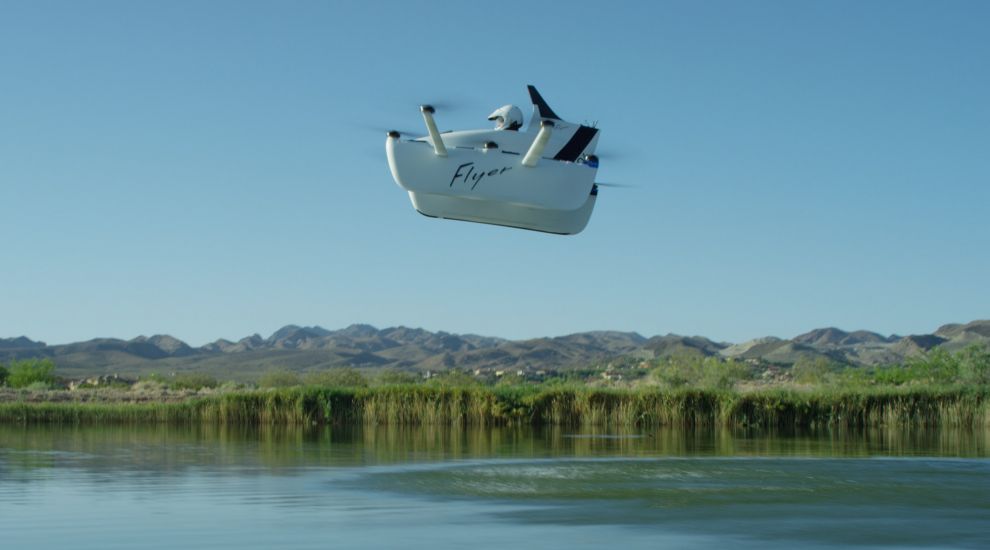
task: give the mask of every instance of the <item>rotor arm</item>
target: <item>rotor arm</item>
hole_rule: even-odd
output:
[[[444,157],[448,156],[446,148],[434,120],[433,115],[435,111],[433,107],[429,105],[423,105],[420,107],[422,113],[437,156]]]
[[[535,167],[542,155],[551,135],[554,124],[553,120],[543,119],[540,125],[540,129],[537,135],[522,161],[522,166]]]

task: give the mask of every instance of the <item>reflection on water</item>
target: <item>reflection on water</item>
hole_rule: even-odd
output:
[[[486,458],[548,457],[757,456],[836,457],[901,456],[962,457],[990,457],[990,429],[875,429],[856,431],[771,432],[739,429],[735,430],[670,429],[605,433],[557,427],[471,428],[390,426],[386,427],[312,427],[308,428],[219,426],[8,426],[0,426],[0,447],[6,468],[59,467],[69,461],[78,466],[172,471],[187,466],[264,466],[274,469],[307,466],[341,466]],[[118,453],[126,453],[126,460],[120,461]]]
[[[108,426],[98,427],[0,426],[0,527],[6,547],[59,548],[286,547],[342,547],[451,546],[500,547],[511,545],[571,548],[623,545],[631,547],[792,546],[866,545],[979,547],[990,538],[990,466],[987,430],[882,430],[786,433],[737,430],[660,430],[599,433],[562,428],[316,427],[303,429],[196,426]]]

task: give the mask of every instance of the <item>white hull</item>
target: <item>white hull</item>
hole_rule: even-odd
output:
[[[432,217],[491,224],[564,235],[577,234],[585,228],[591,216],[598,193],[589,194],[584,204],[580,208],[573,210],[558,210],[509,204],[502,202],[463,198],[446,195],[408,192],[413,205],[421,214]]]

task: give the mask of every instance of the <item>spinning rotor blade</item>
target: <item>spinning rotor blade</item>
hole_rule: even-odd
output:
[[[620,152],[616,152],[615,150],[608,149],[601,151],[597,151],[593,154],[600,159],[603,159],[610,162],[623,159],[625,155]]]
[[[441,101],[437,102],[429,101],[418,104],[421,106],[427,105],[433,107],[437,112],[441,111],[448,112],[460,110],[461,106],[458,102],[452,101]]]
[[[595,185],[601,187],[624,188],[638,188],[638,185],[627,184],[606,182],[596,182]]]
[[[422,131],[418,132],[412,132],[404,130],[390,129],[384,132],[387,136],[394,132],[399,134],[402,137],[412,138],[413,137],[421,137],[425,134]]]
[[[370,133],[372,132],[386,135],[393,131],[398,132],[401,136],[409,138],[416,137],[421,137],[426,134],[424,130],[420,130],[415,132],[404,129],[399,129],[392,127],[362,124],[357,126],[362,131]]]

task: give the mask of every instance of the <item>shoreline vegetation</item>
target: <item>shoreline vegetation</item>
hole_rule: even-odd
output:
[[[680,389],[608,389],[583,387],[539,388],[534,386],[509,388],[469,388],[398,385],[369,388],[337,388],[303,387],[228,391],[204,396],[194,395],[178,401],[39,401],[13,400],[0,403],[0,423],[199,423],[253,425],[369,424],[376,425],[454,425],[477,426],[548,425],[615,427],[669,427],[858,428],[881,426],[922,427],[990,427],[990,391],[986,388],[882,388],[859,391],[807,391],[776,389],[741,392],[726,390]]]
[[[133,382],[110,376],[69,383],[55,377],[56,367],[50,360],[23,360],[0,369],[0,423],[202,423],[222,425],[319,425],[582,426],[612,428],[678,427],[755,427],[776,429],[898,427],[990,428],[990,349],[974,347],[953,354],[937,349],[902,365],[867,369],[817,362],[780,369],[770,381],[755,369],[738,362],[694,357],[666,359],[629,371],[617,379],[574,371],[575,375],[536,382],[519,378],[484,380],[454,369],[426,379],[409,372],[380,372],[373,376],[345,367],[303,374],[289,371],[273,371],[262,376],[256,384],[222,383],[200,372],[174,376],[151,376]]]

